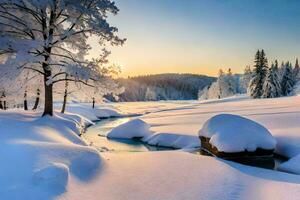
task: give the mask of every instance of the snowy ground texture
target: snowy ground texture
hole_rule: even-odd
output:
[[[110,199],[198,199],[299,199],[300,191],[300,176],[281,172],[250,167],[219,159],[191,154],[180,150],[173,151],[136,153],[100,153],[85,144],[78,135],[84,126],[90,124],[99,117],[115,116],[140,113],[145,115],[140,117],[146,124],[136,121],[133,125],[142,124],[147,135],[143,135],[147,143],[184,148],[199,147],[198,132],[206,121],[215,115],[224,113],[237,114],[253,120],[265,126],[277,140],[276,152],[292,158],[281,166],[281,170],[292,172],[296,174],[300,174],[300,123],[300,97],[291,97],[275,99],[250,100],[245,97],[238,97],[215,101],[169,102],[127,103],[109,104],[100,109],[92,110],[83,104],[72,104],[65,115],[58,114],[53,118],[39,118],[40,113],[26,112],[17,110],[5,111],[0,111],[0,150],[1,154],[0,177],[0,199]]]

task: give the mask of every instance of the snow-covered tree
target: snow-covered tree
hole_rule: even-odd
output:
[[[231,68],[230,69],[229,67],[228,72],[224,78],[225,78],[225,85],[223,86],[223,90],[224,92],[225,90],[226,96],[231,96],[237,93],[237,85],[232,73]]]
[[[232,73],[231,69],[229,67],[227,75],[223,72],[224,71],[220,69],[219,71],[219,75],[217,81],[211,84],[210,87],[208,87],[204,88],[201,92],[200,90],[199,94],[200,95],[199,99],[208,99],[223,98],[227,97],[232,96],[238,92],[239,84],[238,86],[239,81]]]
[[[282,60],[280,67],[278,68],[278,72],[279,80],[281,83],[285,70],[285,64]]]
[[[271,67],[268,70],[267,77],[266,75],[265,81],[263,87],[263,93],[262,97],[267,98],[273,98],[281,96],[281,88],[278,76],[278,70],[275,65],[275,64],[272,63]]]
[[[53,115],[53,85],[57,83],[65,81],[65,76],[68,75],[68,81],[79,83],[94,87],[96,82],[101,79],[102,75],[99,67],[106,59],[109,52],[104,49],[99,59],[93,59],[87,60],[85,56],[91,48],[87,43],[88,37],[95,36],[99,41],[100,45],[105,45],[106,41],[113,45],[120,45],[125,41],[117,36],[117,28],[110,26],[106,18],[111,14],[118,14],[118,9],[113,1],[107,0],[49,0],[45,1],[27,0],[0,0],[0,54],[5,54],[9,56],[7,64],[22,71],[26,69],[40,74],[43,78],[44,102],[44,111],[43,115]]]
[[[286,62],[286,64],[284,66],[284,71],[283,76],[281,82],[281,87],[282,95],[285,96],[289,95],[292,91],[294,86],[293,71],[292,66],[290,62]]]
[[[87,85],[76,82],[70,82],[67,76],[65,77],[65,81],[57,84],[54,88],[55,89],[54,98],[58,101],[62,101],[62,105],[61,112],[65,111],[67,105],[67,101],[71,100],[83,102],[92,102],[92,107],[94,108],[96,102],[102,102],[105,95],[112,95],[115,99],[119,98],[117,96],[125,90],[117,84],[113,77],[117,75],[120,71],[118,66],[114,64],[107,64],[107,66],[100,67],[102,75],[100,79],[93,83],[92,84],[96,87],[91,87]]]
[[[295,83],[296,83],[299,81],[299,77],[300,73],[299,75],[300,69],[298,61],[298,59],[297,57],[294,68],[293,69],[293,78]]]
[[[255,63],[253,72],[253,76],[249,84],[249,88],[250,96],[253,98],[259,98],[262,96],[263,92],[263,86],[267,72],[268,68],[268,63],[264,50],[258,51],[260,50],[258,50],[255,56]]]
[[[249,85],[249,83],[252,77],[252,73],[251,69],[249,65],[247,65],[244,70],[244,73],[241,78],[240,83],[241,92],[244,93],[246,93]]]
[[[147,88],[146,92],[145,97],[148,102],[149,100],[152,101],[156,100],[157,96],[156,98],[156,94],[153,88],[147,87]]]

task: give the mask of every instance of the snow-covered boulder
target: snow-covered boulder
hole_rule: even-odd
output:
[[[128,139],[135,138],[140,138],[148,136],[151,134],[150,129],[150,125],[144,122],[143,120],[139,119],[134,119],[130,121],[120,125],[111,130],[107,135],[108,138],[124,138]]]
[[[211,145],[211,148],[217,150],[217,152],[233,153],[248,152],[254,152],[258,151],[263,154],[266,153],[272,153],[276,145],[276,141],[268,130],[264,127],[256,122],[246,118],[237,115],[227,114],[221,114],[213,117],[206,121],[202,128],[199,132],[199,136],[201,140],[201,144],[205,146],[206,145]]]

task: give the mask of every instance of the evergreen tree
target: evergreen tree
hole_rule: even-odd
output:
[[[280,83],[282,80],[283,74],[284,76],[285,69],[285,65],[283,61],[282,61],[281,65],[278,70],[278,75]]]
[[[232,95],[236,94],[237,87],[236,86],[234,78],[230,67],[228,70],[227,76],[226,74],[226,78],[225,82],[226,80],[227,94],[228,96],[232,96]]]
[[[286,63],[284,67],[284,71],[283,76],[281,81],[281,85],[282,95],[285,96],[289,95],[290,93],[293,89],[294,83],[293,76],[293,72],[291,63],[287,62]]]
[[[223,95],[223,91],[224,93],[223,88],[224,84],[225,86],[225,74],[221,68],[219,71],[219,76],[217,81],[218,89],[218,96],[219,100]]]
[[[277,69],[275,64],[272,63],[271,67],[270,67],[266,76],[266,77],[263,88],[263,95],[261,95],[265,98],[272,98],[279,97],[281,94],[281,88],[280,83],[278,77]]]
[[[249,86],[250,96],[253,98],[259,98],[262,96],[263,92],[263,86],[268,68],[267,59],[263,49],[261,52],[258,50],[255,56],[255,63],[253,73],[253,77],[250,82]]]
[[[297,83],[299,79],[299,73],[300,69],[298,61],[298,57],[296,60],[296,61],[293,71],[293,75],[294,83]]]
[[[274,68],[277,72],[278,73],[279,65],[277,60],[275,60],[274,63]],[[277,74],[277,75],[278,75],[279,74]]]

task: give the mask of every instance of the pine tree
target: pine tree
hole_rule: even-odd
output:
[[[293,75],[294,83],[296,84],[298,82],[299,78],[299,73],[300,69],[298,61],[298,57],[296,60],[296,61],[293,71]]]
[[[280,66],[279,68],[278,66],[278,71],[277,69],[278,72],[278,76],[280,84],[282,80],[282,79],[285,69],[285,65],[283,61],[282,62]]]
[[[279,97],[281,94],[281,88],[278,76],[276,65],[272,63],[272,64],[268,71],[264,84],[263,89],[263,93],[262,97],[267,98],[272,98]]]
[[[267,59],[263,49],[261,52],[258,50],[255,56],[255,63],[253,73],[253,77],[250,82],[249,86],[250,96],[253,98],[259,98],[262,96],[263,92],[263,86],[268,68]]]
[[[231,96],[235,94],[236,94],[236,90],[237,90],[234,78],[232,74],[231,67],[230,69],[229,67],[228,72],[226,76],[227,96]]]
[[[293,78],[292,65],[288,62],[287,61],[284,67],[284,71],[283,76],[281,81],[281,85],[282,95],[285,96],[289,95],[292,90],[293,90],[294,82]]]
[[[221,68],[219,71],[219,76],[217,81],[218,89],[218,98],[220,99],[223,95],[223,87],[225,80],[224,81],[225,74]]]
[[[274,69],[278,71],[279,67],[278,62],[276,59],[274,62]],[[277,75],[278,75],[278,74],[277,73]]]

